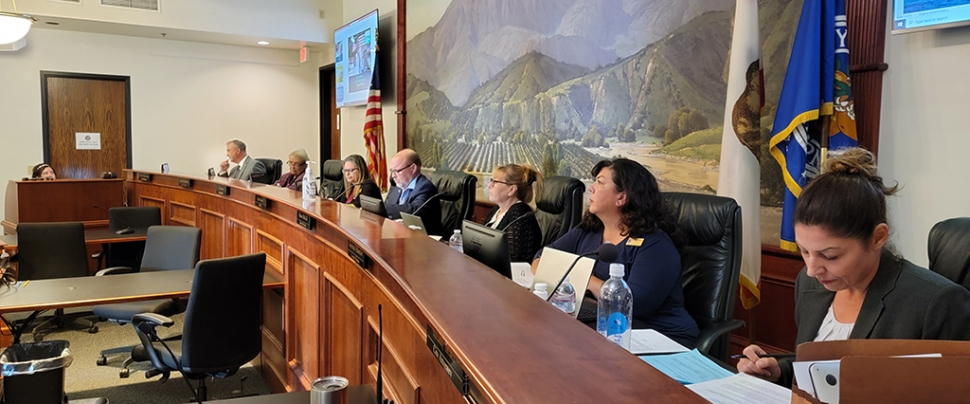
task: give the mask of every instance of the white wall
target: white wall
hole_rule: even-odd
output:
[[[380,13],[379,31],[380,35],[379,40],[381,61],[383,121],[386,152],[388,160],[397,150],[397,116],[395,112],[397,108],[395,90],[397,83],[396,70],[397,47],[396,29],[397,23],[396,0],[362,1],[344,0],[343,7],[344,22],[349,22],[377,8]],[[363,128],[366,111],[366,106],[344,108],[341,111],[341,153],[344,157],[354,153],[366,156],[366,149],[363,138]]]
[[[970,81],[967,68],[970,63],[970,27],[949,29],[891,36],[887,40],[887,62],[890,68],[885,74],[879,156],[879,167],[885,179],[898,181],[903,187],[900,193],[890,199],[890,211],[896,245],[907,259],[924,266],[928,263],[926,244],[929,230],[938,221],[953,217],[970,216],[970,126],[967,119],[970,114]]]
[[[284,160],[293,147],[304,147],[315,160],[319,152],[319,109],[317,76],[322,55],[312,54],[311,62],[300,65],[296,51],[195,43],[55,30],[33,29],[27,47],[17,52],[0,52],[0,151],[0,179],[19,179],[25,175],[27,166],[43,160],[40,78],[40,70],[131,76],[132,142],[133,168],[157,170],[161,163],[169,162],[173,172],[201,174],[225,158],[225,143],[234,137],[247,141],[249,152],[256,157],[276,157]]]

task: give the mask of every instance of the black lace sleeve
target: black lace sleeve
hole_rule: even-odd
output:
[[[510,252],[510,257],[512,262],[531,262],[536,253],[542,246],[542,234],[538,222],[529,206],[523,203],[519,203],[514,205],[504,217],[498,229],[504,229],[508,239]]]

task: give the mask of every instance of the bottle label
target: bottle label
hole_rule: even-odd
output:
[[[613,312],[607,320],[606,329],[606,336],[621,335],[627,331],[628,327],[628,322],[626,317],[623,313],[617,312]]]

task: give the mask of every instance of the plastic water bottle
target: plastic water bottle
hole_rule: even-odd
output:
[[[307,161],[307,166],[303,177],[302,188],[302,196],[304,201],[310,200],[314,200],[317,195],[317,188],[314,176],[313,177],[312,170],[311,161]]]
[[[625,269],[623,264],[613,263],[610,267],[610,279],[603,283],[600,293],[597,310],[597,332],[629,351],[631,342],[631,337],[633,302],[632,292],[627,284],[623,279]]]
[[[459,229],[455,229],[453,234],[449,240],[449,246],[454,249],[458,251],[463,253],[463,240],[461,235],[461,231]]]
[[[563,281],[559,288],[554,293],[551,302],[553,305],[569,315],[573,315],[575,311],[575,307],[576,293],[574,288],[571,284],[568,275]]]
[[[534,294],[544,300],[548,299],[548,284],[540,282],[534,285],[533,295]]]

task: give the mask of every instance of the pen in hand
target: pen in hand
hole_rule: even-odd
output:
[[[795,359],[795,353],[781,353],[779,354],[768,354],[758,355],[759,358],[774,358],[779,359],[790,358]],[[736,355],[732,355],[730,359],[740,359],[745,358],[748,356],[741,354]]]

